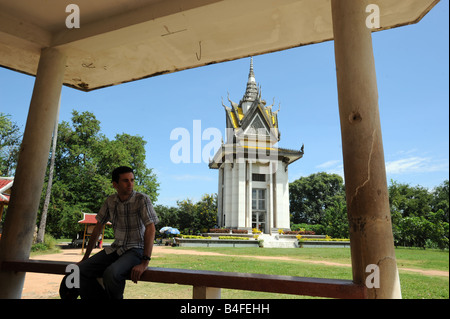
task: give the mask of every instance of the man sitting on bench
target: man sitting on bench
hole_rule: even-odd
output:
[[[159,222],[149,196],[138,192],[134,191],[134,174],[132,169],[124,165],[115,169],[112,174],[112,183],[117,193],[108,197],[96,217],[98,222],[93,231],[86,249],[86,252],[82,260],[78,265],[80,270],[80,296],[84,299],[104,298],[115,299],[123,299],[126,278],[129,276],[133,282],[137,283],[143,272],[147,269],[151,256],[155,235],[155,225]],[[102,228],[109,220],[114,230],[115,240],[110,247],[106,247],[102,251],[89,258],[97,238]],[[97,278],[102,278],[104,287],[98,282]]]

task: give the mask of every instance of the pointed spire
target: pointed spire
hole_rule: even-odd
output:
[[[251,57],[250,65],[249,78],[249,82],[250,82],[252,78],[253,82],[255,82],[255,77],[253,67],[253,57]]]
[[[255,78],[253,67],[253,57],[251,57],[250,65],[250,69],[248,79],[246,90],[244,96],[242,100],[243,104],[243,112],[245,113],[248,109],[251,106],[252,102],[256,100],[258,96],[258,89]]]

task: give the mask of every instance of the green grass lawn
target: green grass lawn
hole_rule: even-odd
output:
[[[150,267],[159,267],[210,270],[232,272],[257,273],[295,276],[342,279],[352,279],[350,267],[309,264],[300,260],[319,260],[346,264],[350,264],[350,250],[346,248],[314,248],[292,249],[248,248],[185,248],[177,247],[172,249],[204,251],[221,253],[229,256],[180,255],[170,254],[161,255],[152,259]],[[434,299],[449,298],[449,278],[442,276],[429,276],[401,270],[399,272],[402,290],[403,299]],[[449,251],[425,250],[409,248],[400,248],[395,250],[399,268],[406,268],[449,271]],[[142,298],[187,299],[192,298],[192,287],[172,284],[147,283],[143,282],[136,284],[128,281],[125,293],[125,298]],[[238,299],[285,298],[311,298],[303,296],[286,295],[226,289],[222,289],[222,298]],[[263,260],[243,256],[254,256],[287,257],[294,260]]]

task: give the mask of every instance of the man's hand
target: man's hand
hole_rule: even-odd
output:
[[[135,283],[137,283],[144,271],[147,269],[148,265],[148,261],[141,261],[143,262],[133,267],[131,271],[131,276],[130,274],[131,280]]]
[[[152,224],[148,224],[145,228],[144,237],[144,247],[143,252],[144,256],[148,256],[150,257],[152,252],[156,229],[154,223],[150,223]],[[148,260],[142,260],[142,262],[132,268],[130,276],[132,281],[135,283],[137,283],[141,276],[143,272],[147,269],[149,262]]]
[[[88,243],[86,247],[86,251],[82,259],[78,264],[87,259],[88,259],[102,231],[103,225],[99,223],[97,223],[94,228],[90,236]]]

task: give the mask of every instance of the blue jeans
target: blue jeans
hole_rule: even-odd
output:
[[[123,299],[123,294],[127,277],[129,277],[131,269],[142,261],[143,249],[134,248],[125,252],[120,256],[115,252],[108,254],[103,250],[89,258],[83,261],[78,265],[80,270],[80,295],[82,299]],[[104,288],[103,288],[96,278],[103,278],[103,282]]]

